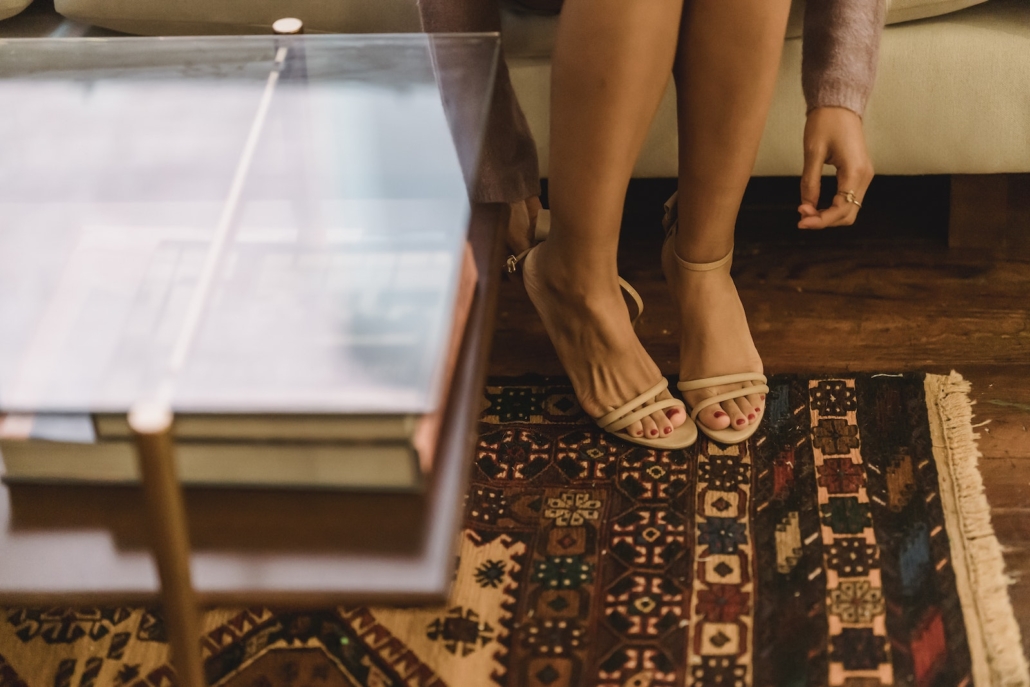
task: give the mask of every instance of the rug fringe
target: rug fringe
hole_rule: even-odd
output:
[[[974,684],[989,684],[998,687],[1030,687],[1030,668],[1023,652],[1020,632],[1008,594],[1010,579],[1005,573],[1002,551],[991,524],[990,510],[978,464],[981,457],[972,423],[971,384],[953,370],[950,375],[927,375],[924,383],[935,458],[941,483],[941,495],[949,531],[958,535],[950,537],[952,559],[966,623],[973,666]]]

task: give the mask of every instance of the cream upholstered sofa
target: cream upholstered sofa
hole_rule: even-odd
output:
[[[878,80],[865,116],[867,136],[878,174],[981,174],[1030,172],[1030,0],[990,0],[967,8],[980,0],[892,0],[883,38]],[[267,32],[273,20],[286,15],[302,18],[309,32],[372,32],[419,31],[419,19],[413,0],[55,0],[57,11],[72,19],[124,32],[143,34],[191,34]],[[537,139],[544,176],[548,165],[549,60],[557,18],[506,10],[502,34],[514,84]],[[758,176],[800,175],[805,107],[800,84],[800,5],[793,8],[779,82],[755,171]],[[638,177],[669,177],[676,175],[675,108],[670,86],[635,171]]]

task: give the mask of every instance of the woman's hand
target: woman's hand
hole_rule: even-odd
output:
[[[801,204],[798,209],[801,219],[798,224],[799,229],[821,229],[834,226],[846,226],[854,224],[860,206],[847,200],[845,193],[852,190],[854,200],[860,203],[864,202],[865,194],[874,175],[872,163],[867,151],[861,117],[850,110],[838,107],[819,107],[808,113],[804,135],[804,170],[801,182]],[[837,192],[831,206],[820,211],[818,207],[822,170],[825,163],[837,168]]]

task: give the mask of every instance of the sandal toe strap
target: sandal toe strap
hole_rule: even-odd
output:
[[[692,420],[696,420],[699,413],[706,408],[716,404],[750,395],[756,393],[769,393],[769,387],[764,384],[750,386],[716,395],[705,399],[701,401],[692,408],[690,416]]]
[[[596,419],[597,424],[603,428],[606,428],[619,420],[635,411],[636,408],[649,401],[651,401],[660,393],[668,388],[668,380],[663,377],[657,384],[621,406]],[[659,401],[655,403],[662,403],[665,401]]]
[[[650,415],[657,411],[672,407],[685,408],[685,404],[677,399],[670,398],[663,400],[648,404],[637,410],[607,425],[602,425],[602,428],[611,433],[616,433],[641,419]]]
[[[729,384],[747,382],[757,382],[760,384],[767,384],[767,377],[763,374],[751,372],[747,372],[680,382],[676,385],[680,391],[692,391],[704,388]]]

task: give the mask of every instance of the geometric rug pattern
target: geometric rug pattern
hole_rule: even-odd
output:
[[[971,684],[971,658],[931,442],[923,375],[854,375],[833,377],[773,376],[761,429],[744,445],[724,446],[700,437],[696,445],[680,451],[655,451],[618,440],[598,429],[580,409],[566,379],[492,379],[487,387],[452,596],[445,607],[417,609],[362,607],[285,614],[261,609],[220,609],[206,614],[203,649],[209,683],[234,687],[419,685],[560,687],[571,686],[634,687],[787,685],[865,687],[883,685],[958,686]],[[174,684],[160,612],[144,609],[10,609],[0,610],[0,687],[161,687]]]

